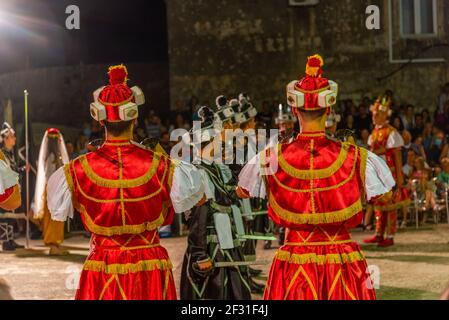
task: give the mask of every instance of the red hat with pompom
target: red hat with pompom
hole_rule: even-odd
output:
[[[109,79],[109,85],[100,88],[93,93],[94,101],[90,107],[91,116],[97,121],[101,121],[105,120],[111,122],[129,121],[138,117],[138,106],[144,104],[145,100],[143,92],[139,87],[135,86],[131,88],[127,87],[128,73],[127,68],[123,64],[115,66],[111,66],[108,71]]]
[[[321,76],[323,73],[322,68],[324,64],[323,58],[320,55],[316,54],[315,55],[308,57],[306,68],[306,76],[298,81],[296,80],[289,83],[287,87],[287,103],[293,108],[298,108],[306,110],[316,110],[333,106],[337,102],[338,84]]]

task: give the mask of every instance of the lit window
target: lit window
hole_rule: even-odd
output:
[[[400,18],[401,36],[404,38],[428,37],[437,36],[437,5],[436,0],[400,0]]]

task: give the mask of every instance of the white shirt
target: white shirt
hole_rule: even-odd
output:
[[[368,200],[388,192],[394,187],[395,183],[390,170],[385,161],[380,157],[369,151],[368,152],[365,175],[365,188],[367,200]],[[251,197],[262,198],[266,198],[266,192],[265,185],[263,182],[260,166],[260,154],[259,154],[244,167],[239,176],[239,186],[248,191]]]
[[[0,195],[4,194],[6,190],[18,184],[19,175],[11,169],[5,161],[1,160],[0,161]]]
[[[193,165],[180,161],[175,164],[175,169],[173,175],[172,187],[170,193],[171,202],[176,213],[181,213],[192,209],[204,196],[207,190],[207,195],[209,198],[212,192],[206,188],[205,178],[205,173],[200,172]],[[73,210],[72,195],[67,182],[64,171],[64,167],[60,167],[49,179],[47,189],[47,204],[53,220],[58,221],[66,221],[68,217],[73,218]]]

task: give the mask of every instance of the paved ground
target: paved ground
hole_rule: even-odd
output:
[[[438,299],[441,293],[449,283],[449,228],[446,224],[435,227],[429,227],[416,230],[411,228],[398,234],[396,247],[386,249],[378,249],[373,246],[363,246],[370,266],[377,266],[380,273],[380,288],[378,292],[379,299]],[[72,236],[64,242],[66,247],[72,254],[65,257],[51,257],[47,255],[48,250],[38,241],[32,241],[30,250],[20,250],[15,253],[0,252],[0,277],[5,278],[12,288],[12,293],[15,299],[73,299],[77,273],[80,269],[88,251],[88,239],[78,236]],[[185,238],[163,239],[163,244],[168,250],[174,265],[175,280],[178,286],[182,260],[186,242]],[[271,260],[276,250],[264,251],[260,246],[258,250],[259,260]],[[355,231],[354,238],[360,242],[367,234]],[[265,271],[259,281],[265,281],[269,265],[261,267]]]

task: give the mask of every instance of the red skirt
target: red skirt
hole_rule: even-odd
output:
[[[84,265],[75,299],[80,300],[176,300],[176,291],[172,271],[172,266],[166,250],[160,246],[157,234],[153,231],[138,235],[129,235],[109,237],[93,236],[91,251]]]
[[[317,226],[305,231],[288,231],[285,244],[276,254],[271,269],[264,296],[265,300],[375,300],[376,296],[364,256],[358,244],[351,241],[350,236],[345,227],[323,227]]]

